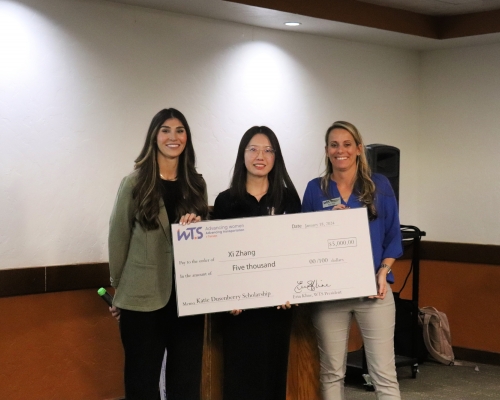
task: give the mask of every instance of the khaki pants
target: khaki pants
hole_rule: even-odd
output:
[[[363,339],[369,373],[375,388],[377,399],[382,400],[401,400],[396,374],[394,348],[395,307],[392,291],[389,289],[384,300],[376,299],[360,298],[319,303],[313,305],[312,321],[316,331],[320,356],[320,377],[323,400],[344,400],[344,380],[346,368],[348,337],[352,318],[354,316],[358,323]]]

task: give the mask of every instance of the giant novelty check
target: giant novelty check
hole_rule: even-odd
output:
[[[376,295],[376,286],[366,208],[354,209],[209,221],[182,226],[177,224],[172,225],[178,307],[179,316],[242,309],[276,306],[289,301],[293,303],[304,303]]]

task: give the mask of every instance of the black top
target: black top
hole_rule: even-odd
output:
[[[161,179],[162,195],[170,224],[178,222],[179,218],[177,215],[177,211],[176,209],[178,202],[182,199],[182,195],[179,181],[170,181]]]
[[[229,188],[219,194],[216,199],[214,205],[214,209],[212,219],[220,219],[239,218],[261,216],[273,214],[272,209],[268,204],[269,198],[266,193],[259,201],[247,192],[241,202],[231,196]],[[300,199],[296,193],[286,189],[284,200],[284,214],[299,213],[301,212],[301,204]]]

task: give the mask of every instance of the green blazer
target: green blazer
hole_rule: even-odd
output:
[[[160,202],[160,208],[158,217],[159,227],[154,230],[144,230],[136,220],[132,195],[132,191],[136,181],[137,172],[134,172],[123,179],[120,185],[110,220],[108,243],[111,284],[116,290],[113,304],[120,308],[137,311],[152,311],[165,307],[170,297],[172,289],[172,274],[173,262],[171,230],[166,210],[162,198]]]

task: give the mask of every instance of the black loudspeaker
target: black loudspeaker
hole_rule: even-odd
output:
[[[380,144],[371,144],[366,146],[366,154],[372,173],[380,173],[388,178],[395,193],[398,204],[399,206],[399,186],[400,164],[400,150],[396,147]]]

